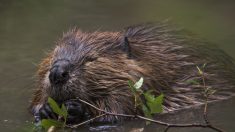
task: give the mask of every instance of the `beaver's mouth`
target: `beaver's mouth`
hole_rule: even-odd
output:
[[[48,86],[46,90],[49,97],[50,97],[57,101],[61,101],[70,99],[70,96],[73,95],[73,94],[70,87],[72,86],[69,83],[69,78],[67,81],[63,82],[60,81],[56,82],[55,80],[55,83],[50,81]]]

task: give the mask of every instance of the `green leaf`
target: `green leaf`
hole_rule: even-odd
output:
[[[62,109],[61,107],[63,117],[65,118],[63,119],[67,119],[68,113],[68,112],[64,104],[62,104]]]
[[[161,95],[155,98],[154,103],[153,103],[155,107],[152,107],[151,112],[151,113],[155,114],[156,113],[161,113],[163,110],[162,105],[164,96],[162,93]]]
[[[142,77],[138,80],[140,81],[137,81],[134,85],[134,87],[137,91],[140,87],[141,89],[142,84],[143,86],[143,80],[144,82],[143,77]]]
[[[198,70],[198,72],[201,76],[203,74],[202,70],[197,66],[196,66]]]
[[[136,94],[136,88],[135,90],[133,82],[129,80],[128,83],[129,86],[133,94]]]
[[[203,69],[206,67],[207,63],[204,63],[202,67],[203,67]]]
[[[213,95],[216,91],[217,90],[213,90],[211,88],[208,92],[209,95]]]
[[[186,83],[188,84],[197,85],[201,84],[197,81],[199,80],[187,80]]]
[[[155,98],[155,96],[150,93],[153,91],[148,91],[144,93],[144,96],[147,102],[154,102]]]
[[[144,116],[151,119],[153,118],[150,111],[147,107],[148,106],[142,105],[142,109],[144,113]],[[146,121],[146,125],[149,125],[151,123],[148,121]]]
[[[52,119],[43,119],[41,122],[41,126],[46,129],[50,128],[52,126],[58,127],[62,127],[63,125],[63,123]]]
[[[164,95],[162,94],[155,98],[153,95],[145,93],[144,96],[145,94],[145,99],[147,100],[147,104],[150,110],[151,115],[152,114],[161,113],[163,110],[162,106]]]
[[[63,112],[60,108],[58,104],[50,97],[48,98],[48,102],[53,111],[54,112],[59,115],[62,116],[63,116]]]

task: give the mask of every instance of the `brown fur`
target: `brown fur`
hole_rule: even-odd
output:
[[[207,62],[205,73],[206,82],[207,86],[218,90],[215,94],[211,96],[210,101],[214,100],[225,99],[234,94],[235,78],[235,67],[233,59],[220,50],[215,46],[188,36],[176,30],[170,30],[166,24],[148,24],[130,27],[121,32],[102,32],[86,33],[79,30],[73,30],[65,34],[62,39],[58,42],[57,46],[43,62],[39,65],[38,76],[38,88],[35,93],[31,107],[44,104],[49,96],[55,99],[64,101],[78,97],[89,102],[102,109],[115,113],[134,114],[133,98],[132,94],[127,84],[128,80],[137,81],[140,77],[144,77],[144,81],[143,90],[154,89],[156,96],[164,92],[164,111],[171,111],[203,103],[203,97],[202,93],[203,89],[202,85],[196,84],[189,84],[188,80],[197,80],[200,82],[202,81],[195,66],[201,66]],[[60,89],[51,87],[48,77],[50,67],[57,59],[68,59],[73,63],[73,68],[70,72],[70,80]],[[128,39],[131,50],[131,58],[122,48],[125,36]],[[108,116],[104,119],[113,120],[118,117]],[[91,109],[94,116],[100,113]]]

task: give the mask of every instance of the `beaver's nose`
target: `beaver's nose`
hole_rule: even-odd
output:
[[[69,78],[69,69],[70,65],[69,61],[65,60],[60,60],[55,62],[50,70],[49,78],[52,85],[62,84],[66,82]]]

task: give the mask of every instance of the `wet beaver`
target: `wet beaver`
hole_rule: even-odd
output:
[[[126,28],[123,32],[98,32],[88,33],[75,29],[68,32],[57,42],[57,46],[42,62],[39,66],[38,74],[38,88],[35,93],[31,105],[31,110],[37,121],[46,118],[57,118],[56,114],[52,112],[46,102],[49,96],[59,103],[64,103],[69,110],[69,122],[75,122],[83,120],[90,116],[95,116],[101,113],[77,101],[71,101],[70,99],[80,98],[104,110],[115,113],[134,114],[134,99],[127,82],[128,80],[137,81],[140,77],[144,77],[145,81],[142,89],[145,90],[153,89],[156,95],[164,92],[164,111],[166,112],[188,107],[194,105],[203,103],[203,86],[199,84],[193,84],[187,83],[191,80],[195,80],[202,81],[195,66],[201,66],[206,63],[205,77],[207,86],[215,89],[218,91],[210,97],[211,101],[215,100],[226,99],[234,94],[235,80],[235,69],[234,60],[225,53],[209,43],[196,39],[176,30],[171,30],[167,24],[161,23],[156,24],[150,24],[138,25]],[[111,116],[106,116],[97,121],[114,121],[121,120],[121,117]]]

